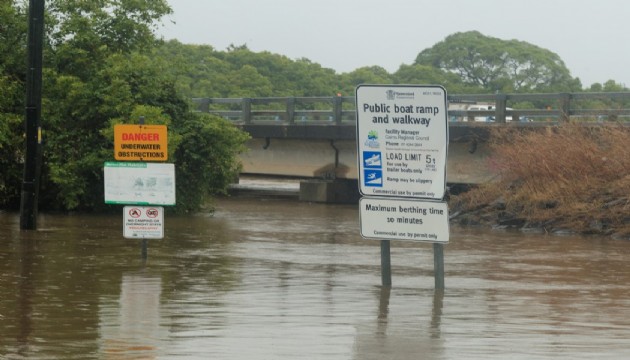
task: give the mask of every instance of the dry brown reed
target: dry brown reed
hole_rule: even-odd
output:
[[[488,204],[500,202],[502,214],[507,213],[528,223],[541,224],[583,233],[630,233],[630,129],[622,125],[610,124],[595,127],[568,123],[558,126],[535,130],[527,130],[511,128],[493,130],[489,144],[492,151],[491,166],[500,175],[498,180],[478,187],[453,199],[463,210],[471,211],[475,209],[488,208]]]

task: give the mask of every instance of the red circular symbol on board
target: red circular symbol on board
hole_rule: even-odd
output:
[[[129,215],[133,218],[137,218],[141,216],[141,210],[137,208],[131,208],[129,211]]]
[[[159,215],[159,211],[158,210],[154,208],[151,208],[146,211],[147,217],[152,218],[154,218],[158,216]]]

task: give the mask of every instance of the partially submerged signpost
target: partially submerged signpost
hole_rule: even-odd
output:
[[[164,235],[163,220],[164,211],[162,207],[127,206],[125,206],[123,213],[124,218],[123,229],[123,237],[131,239],[135,238],[150,239],[162,239]]]
[[[390,240],[433,242],[434,252],[435,289],[444,289],[443,244],[449,241],[448,210],[446,203],[442,201],[446,190],[446,165],[448,142],[447,99],[446,90],[440,86],[378,85],[361,85],[356,88],[357,130],[359,189],[363,197],[360,201],[361,236],[368,239],[381,239],[382,286],[391,286]]]
[[[120,162],[105,162],[104,167],[104,184],[105,204],[117,204],[134,205],[123,207],[123,237],[132,239],[137,238],[142,239],[142,258],[146,260],[147,256],[147,239],[161,239],[164,235],[164,206],[175,205],[175,176],[174,163],[150,163],[146,161],[166,161],[168,157],[167,144],[167,129],[165,125],[145,125],[142,117],[139,125],[114,125],[114,157]]]

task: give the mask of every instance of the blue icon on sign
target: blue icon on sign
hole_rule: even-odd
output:
[[[365,186],[376,187],[383,187],[382,170],[379,170],[365,169],[364,172],[364,184]]]
[[[382,168],[381,152],[364,151],[363,154],[363,166],[366,168],[375,168],[379,169]]]

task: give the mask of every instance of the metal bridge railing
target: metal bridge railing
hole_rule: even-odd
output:
[[[593,122],[612,121],[630,121],[630,92],[604,92],[600,93],[549,93],[527,94],[483,94],[449,95],[449,121],[466,122],[481,118],[489,122],[504,123],[508,121],[526,121],[567,122],[572,120]],[[277,97],[255,98],[192,98],[196,111],[215,114],[240,124],[274,124],[283,125],[306,124],[337,125],[354,125],[356,119],[355,98],[351,96],[330,96],[326,97]],[[471,104],[488,104],[488,110],[469,110]],[[509,108],[513,104],[517,104],[519,108]]]

